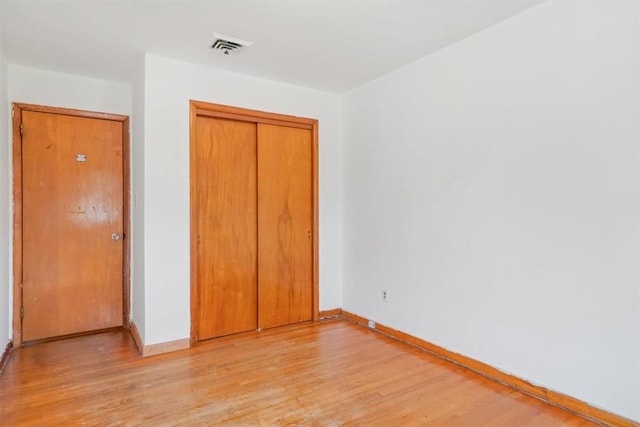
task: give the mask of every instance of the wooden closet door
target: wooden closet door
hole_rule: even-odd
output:
[[[256,195],[256,123],[198,116],[196,120],[195,180],[193,189],[196,209],[197,273],[196,277],[199,295],[199,322],[197,339],[205,339],[257,329],[257,279],[256,264],[257,260]]]
[[[313,281],[312,223],[313,219],[312,130],[258,123],[258,312],[260,329],[311,320],[313,314],[312,305]]]

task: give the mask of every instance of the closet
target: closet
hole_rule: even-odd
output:
[[[191,101],[191,298],[192,342],[243,332],[269,328],[316,319],[318,310],[317,285],[317,120],[308,119]]]

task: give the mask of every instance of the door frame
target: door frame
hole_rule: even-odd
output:
[[[106,120],[122,123],[123,201],[123,274],[122,281],[123,303],[123,327],[129,328],[130,294],[130,165],[129,117],[122,115],[22,103],[12,103],[12,120],[13,128],[12,133],[13,145],[12,149],[13,171],[13,292],[13,347],[22,346],[22,323],[21,308],[23,304],[22,282],[23,278],[23,219],[22,215],[23,203],[22,156],[22,112],[27,111]]]
[[[195,172],[196,138],[195,126],[197,116],[205,116],[256,123],[260,123],[308,129],[312,131],[312,235],[313,239],[312,248],[312,321],[319,321],[319,251],[318,180],[318,120],[314,119],[255,110],[194,100],[190,100],[190,120],[189,125],[190,135],[190,292],[191,330],[191,346],[198,342],[199,316],[200,300],[197,279],[198,268],[197,261],[197,242],[195,237],[197,232],[196,221],[196,201],[194,189],[196,176]]]

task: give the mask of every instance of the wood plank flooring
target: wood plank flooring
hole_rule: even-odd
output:
[[[188,350],[142,359],[138,353],[128,332],[112,332],[40,344],[15,350],[0,378],[0,426],[36,425],[139,425],[160,426],[183,425],[224,425],[395,426],[406,425],[429,426],[572,426],[595,425],[586,420],[489,380],[465,369],[441,360],[417,349],[342,319],[333,319],[211,340]]]

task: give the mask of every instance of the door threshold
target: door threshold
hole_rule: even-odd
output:
[[[129,329],[123,326],[122,326],[114,327],[88,331],[70,334],[52,337],[26,341],[22,343],[22,347],[27,347],[39,344],[44,343],[55,341],[59,341],[90,335],[95,335],[104,333],[117,332],[121,332]]]

